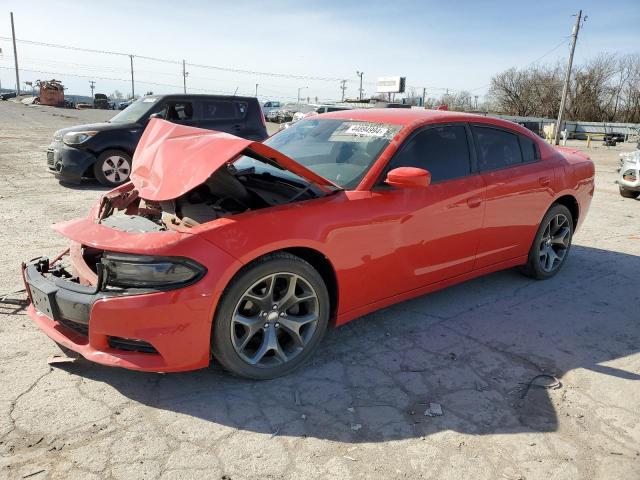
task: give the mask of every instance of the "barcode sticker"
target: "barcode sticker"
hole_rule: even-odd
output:
[[[369,137],[374,137],[379,138],[384,137],[388,130],[388,128],[377,125],[367,124],[352,124],[344,133],[344,135],[349,135]]]

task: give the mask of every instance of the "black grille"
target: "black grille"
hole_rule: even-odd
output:
[[[54,164],[54,153],[52,150],[48,150],[47,153],[47,163],[49,166],[53,166]]]
[[[157,350],[150,344],[141,340],[129,339],[126,338],[109,336],[108,339],[108,343],[111,348],[128,351],[134,351],[144,353],[151,353],[158,354]]]
[[[59,321],[59,323],[81,335],[88,336],[88,325],[76,322],[62,318]]]

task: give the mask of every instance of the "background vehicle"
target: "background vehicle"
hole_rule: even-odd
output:
[[[260,107],[256,99],[251,97],[199,95],[159,95],[143,97],[105,123],[82,125],[59,130],[54,135],[53,142],[47,150],[47,163],[49,170],[64,182],[77,183],[84,178],[95,178],[104,185],[115,186],[123,183],[128,180],[131,170],[133,153],[151,116],[165,119],[175,123],[230,133],[237,136],[254,140],[262,140],[268,136]]]
[[[351,110],[352,108],[351,107],[334,105],[321,105],[314,111],[319,114],[337,111]]]
[[[94,101],[93,103],[94,108],[99,109],[112,109],[113,102],[111,102],[105,94],[96,93],[94,97]]]
[[[27,312],[49,336],[96,362],[141,370],[174,371],[205,367],[212,355],[225,367],[238,375],[265,380],[292,371],[313,353],[330,321],[338,325],[392,304],[498,270],[520,266],[527,275],[540,280],[556,275],[568,258],[572,236],[585,219],[594,191],[594,165],[585,155],[567,148],[553,148],[524,128],[503,120],[453,112],[395,109],[372,109],[329,113],[305,119],[259,143],[154,120],[142,137],[131,182],[103,196],[88,217],[59,224],[54,229],[71,240],[72,270],[38,259],[23,268],[33,303]]]
[[[265,117],[268,117],[271,113],[276,111],[280,109],[281,107],[281,102],[277,101],[268,101],[263,104],[262,109],[263,112]]]
[[[132,99],[118,103],[118,108],[119,110],[123,110],[129,106],[136,101],[135,99]]]
[[[14,98],[18,95],[17,94],[14,90],[13,92],[5,92],[1,94],[0,95],[0,100],[4,100],[3,101],[13,98]]]
[[[625,198],[630,198],[634,199],[640,197],[640,149],[633,152],[620,154],[621,159],[620,160],[619,177],[617,181],[619,188],[620,195]]]

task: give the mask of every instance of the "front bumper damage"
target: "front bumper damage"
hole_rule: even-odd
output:
[[[169,292],[138,293],[128,291],[118,292],[100,291],[100,280],[94,285],[82,285],[62,263],[67,257],[68,251],[52,262],[45,258],[36,259],[22,265],[22,273],[26,289],[31,303],[26,312],[43,332],[58,344],[78,353],[90,361],[109,366],[116,366],[135,370],[161,372],[192,370],[205,367],[209,364],[209,340],[211,325],[210,314],[211,296],[203,296],[199,288],[193,286]]]

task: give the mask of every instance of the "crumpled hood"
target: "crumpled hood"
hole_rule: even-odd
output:
[[[226,164],[233,161],[245,150],[249,150],[265,158],[319,186],[322,190],[331,191],[341,187],[309,170],[283,154],[263,144],[224,133],[176,124],[159,119],[151,119],[134,153],[131,180],[141,197],[148,200],[159,201],[174,199],[203,183],[217,170]]]

